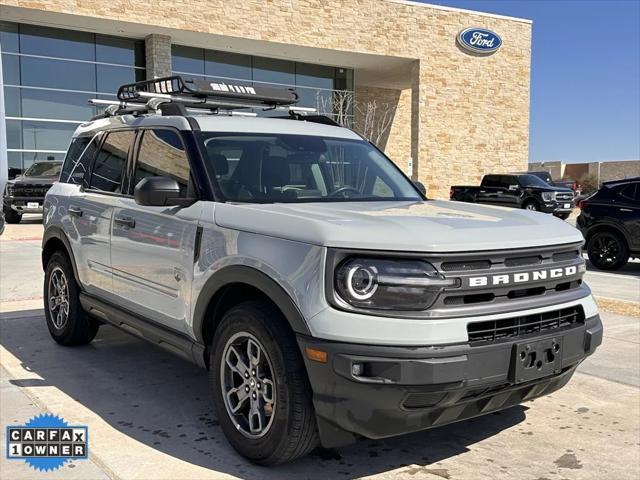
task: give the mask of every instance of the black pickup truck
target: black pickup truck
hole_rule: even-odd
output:
[[[58,180],[62,166],[62,162],[54,161],[35,162],[25,171],[23,175],[7,182],[3,197],[3,211],[6,223],[11,224],[15,224],[20,222],[24,213],[42,213],[45,195],[54,182]]]
[[[529,174],[492,174],[484,176],[480,186],[451,186],[449,199],[459,201],[490,204],[501,206],[525,209],[550,213],[562,219],[566,219],[574,207],[574,193],[571,189],[552,186],[536,176]]]

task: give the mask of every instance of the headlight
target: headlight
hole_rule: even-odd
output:
[[[429,308],[435,301],[441,290],[447,286],[454,286],[458,284],[458,279],[447,279],[438,272],[433,265],[425,261],[419,260],[399,260],[353,257],[340,264],[335,272],[335,289],[340,298],[355,308],[407,311],[417,311]]]
[[[544,201],[549,202],[555,200],[555,192],[542,192],[542,197]]]

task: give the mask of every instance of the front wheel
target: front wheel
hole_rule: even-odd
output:
[[[603,270],[615,270],[624,266],[627,262],[629,258],[629,252],[626,244],[623,238],[618,234],[608,231],[595,233],[590,239],[587,246],[587,251],[589,259],[594,266]]]
[[[5,208],[4,210],[5,220],[7,224],[16,224],[20,223],[22,216],[23,215],[10,208]]]
[[[310,387],[303,362],[294,336],[280,313],[268,303],[251,301],[240,304],[230,309],[224,316],[216,332],[210,351],[210,375],[212,394],[220,424],[229,442],[241,455],[258,464],[269,465],[286,462],[307,454],[318,444],[318,438]]]
[[[534,211],[539,211],[540,209],[538,204],[534,201],[529,201],[524,203],[522,208],[527,210]]]
[[[100,324],[94,319],[90,318],[82,308],[80,303],[79,296],[80,291],[77,283],[68,257],[63,252],[57,252],[52,255],[47,264],[44,283],[44,305],[46,322],[51,336],[58,343],[65,346],[85,345],[91,342],[97,333]]]

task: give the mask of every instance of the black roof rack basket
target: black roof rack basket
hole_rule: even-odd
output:
[[[118,99],[123,102],[146,103],[151,95],[178,97],[182,102],[196,105],[206,102],[209,108],[218,101],[222,106],[232,104],[236,107],[256,107],[275,108],[279,106],[290,106],[298,102],[298,95],[294,89],[265,87],[261,86],[250,86],[220,82],[211,82],[203,80],[185,80],[180,76],[170,76],[137,82],[120,86],[117,93]],[[139,95],[143,92],[147,95]]]

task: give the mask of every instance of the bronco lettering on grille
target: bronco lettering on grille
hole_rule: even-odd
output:
[[[574,275],[578,273],[578,267],[574,265],[566,267],[515,273],[487,276],[469,277],[469,287],[477,287],[493,285],[507,285],[513,283],[522,283],[530,281],[536,281],[559,278]]]

